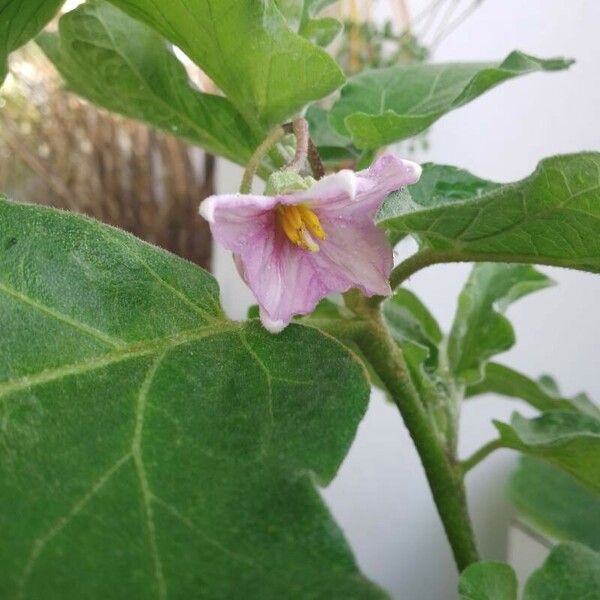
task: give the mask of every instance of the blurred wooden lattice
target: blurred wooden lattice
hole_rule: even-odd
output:
[[[209,229],[197,213],[200,201],[213,192],[215,158],[171,136],[152,130],[144,125],[101,110],[63,89],[59,76],[35,48],[28,47],[12,56],[11,72],[0,93],[0,190],[13,199],[38,203],[80,212],[121,228],[205,267],[209,265],[211,249]]]

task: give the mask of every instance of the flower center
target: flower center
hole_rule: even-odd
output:
[[[303,204],[297,205],[279,205],[277,208],[277,221],[279,226],[292,243],[308,251],[315,252],[319,251],[319,245],[315,242],[315,238],[322,240],[326,240],[326,234],[315,212],[307,206]]]

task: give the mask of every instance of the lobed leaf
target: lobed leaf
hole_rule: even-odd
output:
[[[500,439],[504,447],[511,448],[546,461],[568,473],[596,493],[600,492],[600,421],[587,415],[573,412],[551,411],[533,419],[527,419],[516,413],[512,417],[510,424],[494,422],[500,434]]]
[[[340,98],[331,111],[331,123],[338,132],[351,138],[354,144],[360,149],[375,149],[416,135],[426,129],[445,114],[471,101],[490,89],[509,79],[537,71],[552,71],[568,68],[573,61],[561,58],[540,59],[515,50],[499,63],[464,63],[399,65],[377,70],[368,71],[352,77],[342,89]]]
[[[570,600],[575,599],[600,600],[600,555],[584,546],[574,543],[566,543],[555,546],[541,568],[534,572],[525,585],[522,600]],[[517,580],[513,569],[506,563],[491,561],[484,561],[470,565],[464,570],[459,579],[459,591],[461,600],[517,600]]]
[[[555,467],[528,456],[523,456],[520,461],[518,468],[513,472],[508,483],[508,496],[519,512],[522,518],[534,528],[543,534],[562,541],[575,541],[586,545],[596,551],[600,551],[600,496],[583,486],[572,477],[564,473]]]
[[[150,28],[102,0],[91,0],[60,18],[59,34],[45,33],[38,37],[38,43],[62,75],[71,89],[80,95],[107,109],[148,123],[217,154],[242,164],[246,163],[258,142],[241,116],[227,99],[216,95],[202,93],[192,87],[184,67],[175,56],[166,41]]]
[[[314,481],[330,482],[347,451],[366,408],[369,392],[362,367],[341,344],[309,327],[293,325],[277,337],[267,333],[256,323],[240,324],[226,320],[219,306],[217,285],[210,275],[189,263],[84,217],[0,200],[0,532],[0,598],[84,598],[310,598],[383,598],[385,594],[361,576],[343,537],[315,489]]]
[[[516,340],[511,323],[502,314],[510,304],[524,296],[545,288],[553,284],[551,280],[528,265],[508,265],[488,263],[475,265],[459,297],[458,306],[448,341],[448,354],[450,370],[458,379],[471,384],[484,379],[483,368],[485,363],[491,356],[510,349]]]
[[[333,59],[324,51],[290,29],[274,0],[173,0],[165,3],[152,0],[109,0],[132,16],[143,21],[180,48],[205,71],[243,115],[255,133],[259,134],[290,117],[306,105],[331,93],[344,83],[345,77]]]
[[[466,396],[471,397],[487,393],[494,393],[523,400],[535,408],[543,412],[552,410],[573,411],[582,412],[600,420],[600,409],[590,400],[586,394],[581,393],[572,398],[562,397],[553,380],[547,376],[543,377],[538,380],[533,380],[509,367],[496,363],[489,363],[485,366],[484,379],[468,387],[466,391]]]
[[[437,367],[439,347],[442,341],[443,335],[436,320],[427,308],[414,293],[404,288],[399,288],[383,305],[383,312],[385,321],[388,326],[393,337],[400,344],[407,342],[416,344],[426,349],[427,361],[432,367]]]
[[[64,0],[0,0],[0,85],[7,74],[7,60],[9,54],[37,35],[42,29],[57,13]]]
[[[433,205],[405,190],[401,195],[393,195],[387,200],[377,221],[398,238],[411,233],[420,243],[425,264],[461,261],[484,261],[544,264],[600,272],[600,153],[587,152],[577,154],[558,156],[543,160],[531,176],[519,182],[500,186],[478,197],[470,197],[450,203],[443,199]]]
[[[584,546],[573,543],[557,545],[552,551],[540,569],[534,572],[526,584],[523,595],[523,600],[600,600],[600,555]]]
[[[516,576],[513,570],[508,564],[496,561],[483,561],[469,565],[461,574],[459,580],[459,590],[460,600],[517,600],[518,585]]]

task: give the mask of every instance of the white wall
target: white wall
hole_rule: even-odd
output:
[[[431,130],[429,151],[417,158],[459,165],[485,177],[505,182],[529,175],[540,158],[553,154],[600,148],[600,3],[595,0],[485,0],[481,8],[437,50],[436,61],[501,59],[513,48],[544,57],[564,55],[578,59],[568,72],[536,74],[512,81],[444,118]],[[354,446],[332,485],[322,493],[345,532],[364,571],[398,598],[410,600],[444,600],[453,597],[456,578],[449,551],[416,454],[396,410],[374,392],[368,415],[361,425]],[[520,301],[508,313],[517,330],[518,345],[501,359],[535,377],[544,372],[555,374],[567,394],[584,389],[600,400],[599,360],[600,356],[600,278],[581,273],[555,269],[543,269],[557,281],[558,286]],[[504,558],[506,549],[506,532],[512,511],[503,496],[503,483],[516,458],[508,452],[498,452],[468,477],[469,496],[482,554],[487,558]],[[469,270],[466,265],[436,266],[415,275],[407,285],[424,299],[445,327],[450,324],[458,292]],[[507,419],[518,404],[491,397],[467,403],[463,414],[461,452],[468,454],[494,435],[491,418]],[[242,317],[251,296],[241,287],[226,255],[219,251],[215,267],[223,289],[223,300],[233,317]],[[221,171],[221,189],[234,190],[239,180],[239,170],[229,166]],[[413,14],[429,0],[411,2]]]

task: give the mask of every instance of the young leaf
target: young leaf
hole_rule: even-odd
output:
[[[337,19],[330,17],[323,17],[319,18],[318,15],[325,7],[338,1],[339,0],[275,0],[278,7],[281,12],[286,18],[290,27],[304,37],[321,46],[328,46],[340,32],[342,28],[342,24]]]
[[[316,590],[326,598],[384,598],[384,594],[360,575],[342,535],[315,490],[313,481],[330,482],[348,449],[367,404],[368,388],[361,365],[340,344],[310,328],[294,324],[277,337],[266,333],[257,323],[243,324],[227,321],[218,304],[218,287],[211,276],[191,264],[81,216],[0,200],[0,420],[2,427],[0,442],[0,596],[4,598],[244,598],[255,599],[306,598]]]
[[[378,218],[379,222],[396,236],[415,235],[421,244],[425,264],[461,261],[484,261],[544,264],[567,267],[600,273],[600,153],[589,152],[549,158],[541,162],[531,176],[519,182],[501,186],[478,197],[432,206],[430,202],[416,201],[409,192],[405,192],[401,202],[394,196],[390,197]]]
[[[459,590],[460,600],[517,600],[517,593],[518,585],[516,576],[512,568],[506,563],[494,561],[482,561],[471,565],[462,572],[459,579]]]
[[[191,87],[186,71],[164,39],[148,27],[102,0],[91,0],[60,18],[59,35],[46,33],[38,37],[39,44],[58,69],[72,90],[99,105],[132,118],[136,118],[241,164],[245,164],[259,141],[251,132],[241,116],[228,100],[219,96],[201,93]]]
[[[542,412],[554,410],[578,411],[600,419],[600,410],[583,392],[571,398],[565,398],[561,396],[553,380],[546,376],[537,381],[533,380],[509,367],[496,363],[488,363],[485,367],[485,375],[481,381],[468,387],[466,391],[466,396],[471,397],[487,393],[494,393],[513,398],[521,399]]]
[[[442,346],[443,335],[435,318],[417,296],[405,288],[399,288],[383,305],[383,315],[390,332],[402,350],[414,383],[418,390],[422,400],[438,429],[439,434],[448,435],[452,432],[455,420],[456,388],[448,376],[445,358],[445,350]]]
[[[426,307],[415,294],[404,288],[400,288],[383,304],[383,311],[385,320],[394,338],[398,343],[411,342],[419,345],[427,349],[428,362],[433,367],[437,366],[438,352],[443,335],[436,320]]]
[[[7,72],[7,60],[9,54],[37,35],[54,16],[65,0],[0,0],[0,84],[2,84]]]
[[[495,421],[494,423],[500,434],[501,441],[504,446],[544,460],[556,466],[570,474],[596,493],[600,492],[600,421],[585,414],[571,412],[551,411],[533,419],[527,419],[516,413],[512,417],[510,425]]]
[[[546,535],[559,540],[583,543],[596,551],[600,551],[600,495],[594,493],[580,484],[574,479],[553,466],[524,455],[520,460],[519,467],[512,474],[508,484],[508,496],[523,518],[535,529]]]
[[[153,0],[109,0],[114,4],[152,27],[180,48],[206,72],[244,116],[255,132],[260,133],[283,121],[311,102],[327,95],[344,83],[345,77],[333,59],[325,52],[291,30],[273,0],[236,0],[230,3],[219,0],[172,0],[168,2],[157,2]]]
[[[327,161],[338,161],[347,159],[354,160],[359,159],[360,153],[352,145],[349,139],[341,135],[332,127],[327,117],[328,113],[325,109],[318,106],[314,105],[309,107],[306,113],[306,117],[310,130],[310,135],[313,142],[318,148],[322,160]]]
[[[459,297],[457,310],[448,341],[448,353],[450,368],[457,378],[468,383],[475,383],[483,378],[483,366],[490,357],[511,348],[515,340],[514,332],[511,324],[502,314],[510,304],[524,296],[552,285],[551,280],[528,265],[508,265],[484,263],[475,266]]]
[[[600,600],[600,555],[584,546],[573,543],[557,545],[552,551],[540,569],[534,572],[525,585],[523,600]]]
[[[564,69],[570,66],[573,61],[560,58],[543,60],[515,50],[499,63],[464,63],[400,65],[362,73],[351,78],[342,90],[340,98],[331,111],[331,123],[340,133],[349,136],[357,147],[363,149],[375,149],[416,135],[426,129],[445,114],[471,101],[498,84],[515,77],[533,72]]]

